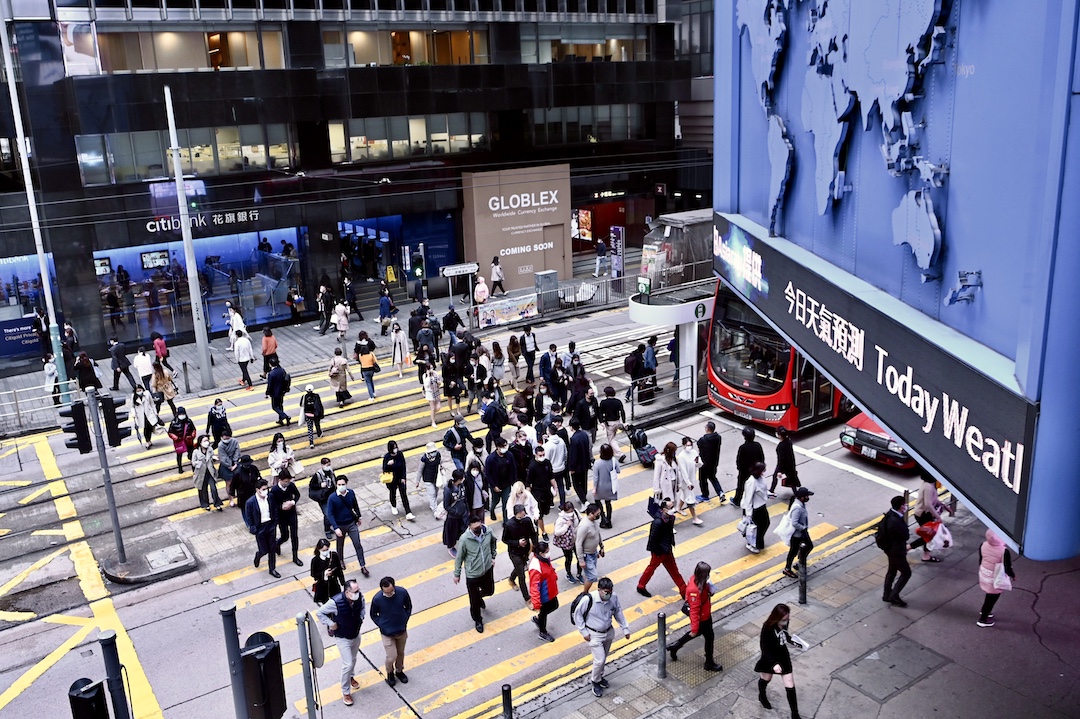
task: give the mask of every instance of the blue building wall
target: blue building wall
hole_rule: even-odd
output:
[[[858,86],[864,75],[887,75],[891,67],[868,65],[851,47],[889,23],[875,13],[897,13],[897,0],[831,0],[812,30],[823,0],[716,0],[715,210],[745,217],[888,294],[1000,355],[993,364],[1012,363],[1012,388],[1039,406],[1040,414],[1029,492],[1024,554],[1047,560],[1080,553],[1080,523],[1059,504],[1075,472],[1060,449],[1076,431],[1076,413],[1063,388],[1075,387],[1074,355],[1080,347],[1080,327],[1065,287],[1080,269],[1076,238],[1080,235],[1080,164],[1077,131],[1069,125],[1079,83],[1076,70],[1077,0],[1054,3],[946,2],[937,23],[945,29],[937,59],[915,75],[914,97],[899,104],[912,113],[907,137],[917,146],[912,154],[948,169],[939,188],[927,183],[917,169],[890,176],[882,152],[882,112],[860,96],[844,119],[848,124],[838,163],[851,190],[819,212],[816,142],[827,133],[812,133],[807,109],[823,95],[814,92],[813,49],[823,35],[840,38],[828,60],[836,63],[825,77]],[[923,190],[932,198],[942,237],[937,262],[921,268],[910,246],[894,244],[893,212],[908,191]],[[772,48],[761,40],[759,20],[771,7],[787,19],[767,111],[760,100],[761,56]],[[770,113],[782,119],[794,156],[783,202],[773,221],[776,150],[770,160]],[[970,303],[943,303],[958,283],[959,271],[982,271],[982,285]],[[912,53],[916,62],[931,49],[932,30]],[[948,332],[936,332],[937,341],[949,352]],[[906,19],[917,13],[917,3],[903,3]]]

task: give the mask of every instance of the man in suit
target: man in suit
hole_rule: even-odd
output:
[[[121,373],[127,378],[131,385],[133,392],[137,384],[130,370],[131,363],[127,356],[125,346],[116,337],[112,337],[109,341],[109,350],[111,357],[111,365],[113,372],[113,381],[111,390],[115,392],[120,390],[118,384]]]
[[[884,579],[883,601],[899,607],[906,607],[907,603],[900,598],[900,594],[911,576],[911,570],[907,560],[909,533],[908,523],[904,511],[904,497],[899,495],[891,498],[891,509],[883,515],[879,545],[888,558],[888,568]],[[895,579],[899,573],[899,580]]]
[[[525,379],[526,383],[534,383],[535,379],[534,374],[534,366],[538,349],[538,342],[536,336],[532,331],[531,324],[524,327],[524,333],[520,336],[519,341],[522,353],[526,361],[527,366],[527,370]]]
[[[265,395],[270,398],[271,406],[278,416],[277,424],[288,426],[292,418],[284,412],[283,405],[283,399],[289,389],[288,385],[289,381],[288,373],[282,368],[277,360],[271,360],[272,368],[267,378],[267,387]]]
[[[276,570],[276,553],[275,549],[278,521],[278,510],[276,504],[270,499],[267,479],[260,478],[256,484],[256,494],[248,499],[244,508],[244,519],[250,533],[256,536],[257,548],[254,559],[254,567],[259,567],[262,557],[268,556],[269,574],[275,578],[280,578],[280,574]]]

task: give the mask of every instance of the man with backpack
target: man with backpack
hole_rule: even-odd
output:
[[[454,425],[444,433],[443,444],[449,451],[450,456],[456,468],[465,471],[465,463],[472,441],[472,435],[466,424],[464,416],[456,412],[453,416]]]
[[[449,344],[452,345],[457,341],[457,330],[464,324],[460,316],[456,311],[454,304],[450,304],[448,312],[443,316],[442,327],[448,334],[449,340]]]
[[[500,438],[504,428],[509,422],[509,417],[505,409],[501,406],[492,393],[486,391],[481,398],[480,416],[481,421],[488,429],[485,439],[485,446],[489,455],[493,450],[493,445]]]
[[[605,666],[614,636],[614,623],[617,622],[622,629],[626,639],[630,640],[631,632],[619,599],[613,592],[613,581],[608,577],[599,578],[596,593],[584,592],[571,605],[572,621],[589,645],[593,658],[590,678],[595,697],[602,697],[604,689],[610,685],[604,677]]]

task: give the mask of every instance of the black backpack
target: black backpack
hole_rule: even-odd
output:
[[[291,391],[291,376],[286,371],[285,376],[283,383],[283,389],[286,394]]]
[[[885,527],[888,514],[887,512],[883,514],[881,519],[875,529],[875,543],[878,548],[885,551],[888,547],[888,541]]]
[[[587,623],[588,616],[594,602],[591,593],[583,592],[576,597],[573,601],[570,608],[571,620],[572,625],[576,625],[576,616],[578,605],[584,600],[588,600],[583,615],[583,623]]]
[[[639,358],[637,352],[635,351],[628,354],[624,360],[624,371],[632,376],[637,372],[639,365]]]

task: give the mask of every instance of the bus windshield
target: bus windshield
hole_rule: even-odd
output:
[[[775,393],[781,389],[787,375],[791,351],[790,346],[780,338],[743,325],[728,325],[718,317],[714,319],[710,341],[710,362],[714,371],[723,382],[743,392],[766,395]]]

